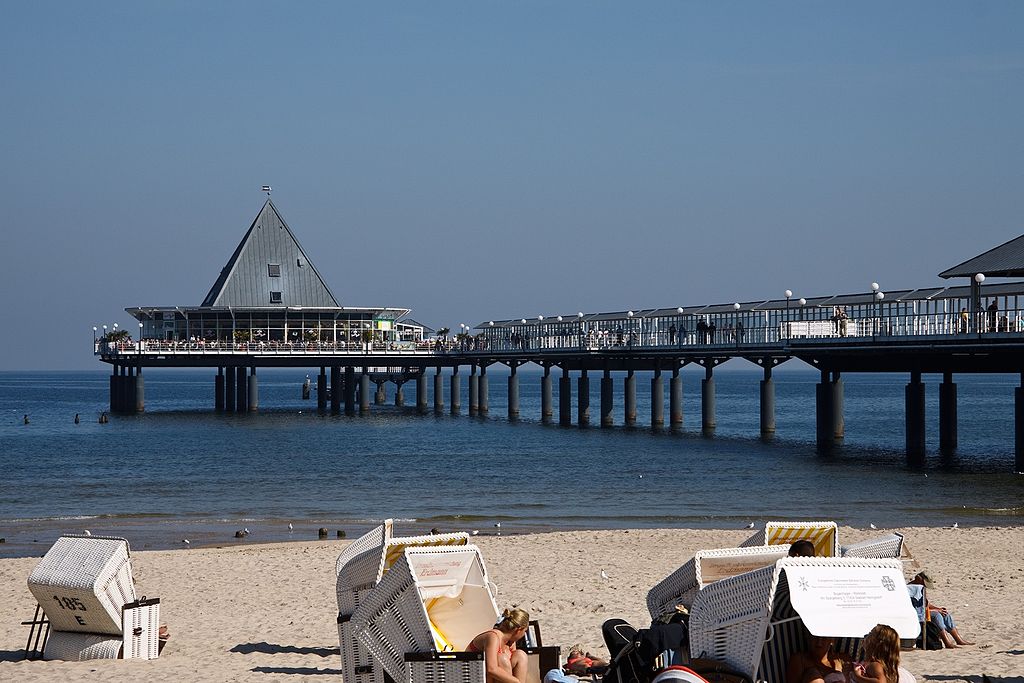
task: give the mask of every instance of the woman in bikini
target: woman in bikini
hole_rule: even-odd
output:
[[[487,683],[525,683],[527,675],[527,656],[525,652],[516,648],[516,642],[526,634],[530,618],[526,611],[519,609],[507,609],[502,613],[502,618],[493,628],[478,635],[470,643],[466,650],[473,652],[483,652],[485,657],[486,677]]]
[[[826,683],[844,683],[848,680],[843,670],[843,664],[846,658],[834,651],[834,639],[829,637],[822,637],[810,635],[807,650],[793,655],[789,661],[786,674],[786,683],[811,683],[815,681]]]

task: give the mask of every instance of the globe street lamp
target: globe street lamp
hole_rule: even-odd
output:
[[[792,290],[788,289],[783,293],[786,299],[786,313],[785,334],[785,338],[788,339],[790,335],[789,325],[790,313],[790,301],[793,294]]]

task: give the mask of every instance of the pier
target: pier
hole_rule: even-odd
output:
[[[144,411],[144,368],[205,367],[212,370],[211,405],[220,412],[259,411],[258,368],[317,368],[315,383],[319,411],[353,414],[371,411],[371,386],[376,387],[373,404],[383,404],[386,384],[393,383],[395,405],[405,405],[404,384],[414,383],[416,409],[462,413],[461,368],[466,368],[469,415],[489,415],[489,366],[508,366],[508,418],[520,418],[518,369],[528,362],[541,367],[541,420],[554,420],[553,371],[557,371],[558,425],[633,426],[637,421],[637,372],[650,372],[650,427],[684,429],[682,368],[692,364],[702,369],[700,430],[712,434],[716,427],[715,368],[731,359],[740,358],[762,368],[759,390],[761,434],[775,433],[774,368],[796,359],[821,373],[815,389],[816,447],[827,452],[845,437],[843,375],[862,371],[906,374],[905,448],[908,465],[924,465],[926,427],[924,374],[939,374],[939,451],[949,455],[957,450],[957,396],[955,375],[967,373],[1014,373],[1022,379],[1015,393],[1014,472],[1024,470],[1024,282],[986,283],[986,277],[1024,277],[1023,236],[940,274],[947,279],[965,278],[968,284],[888,291],[873,282],[860,293],[796,298],[789,289],[780,298],[599,313],[579,312],[480,322],[474,327],[463,325],[454,337],[409,319],[409,309],[340,306],[269,199],[203,302],[197,307],[140,307],[124,309],[139,321],[136,339],[122,331],[94,329],[93,352],[112,367],[109,404],[113,412]],[[590,410],[590,378],[600,378],[598,416]],[[616,395],[621,402],[621,419],[616,419]],[[449,388],[446,402],[443,377],[447,373]],[[664,414],[667,379],[668,419]]]

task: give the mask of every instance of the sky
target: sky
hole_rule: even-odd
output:
[[[796,297],[866,291],[873,280],[890,289],[935,285],[939,271],[1024,233],[1024,2],[407,2],[13,2],[4,2],[0,38],[0,229],[6,264],[0,271],[8,325],[0,343],[0,370],[98,368],[90,352],[93,325],[135,326],[125,307],[199,304],[265,200],[260,185],[273,185],[273,200],[342,305],[409,307],[414,318],[436,327],[511,318],[777,298],[790,288]]]

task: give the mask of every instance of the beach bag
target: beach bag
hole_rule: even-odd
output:
[[[945,649],[941,637],[941,630],[937,625],[930,621],[925,623],[925,650],[938,650]]]

